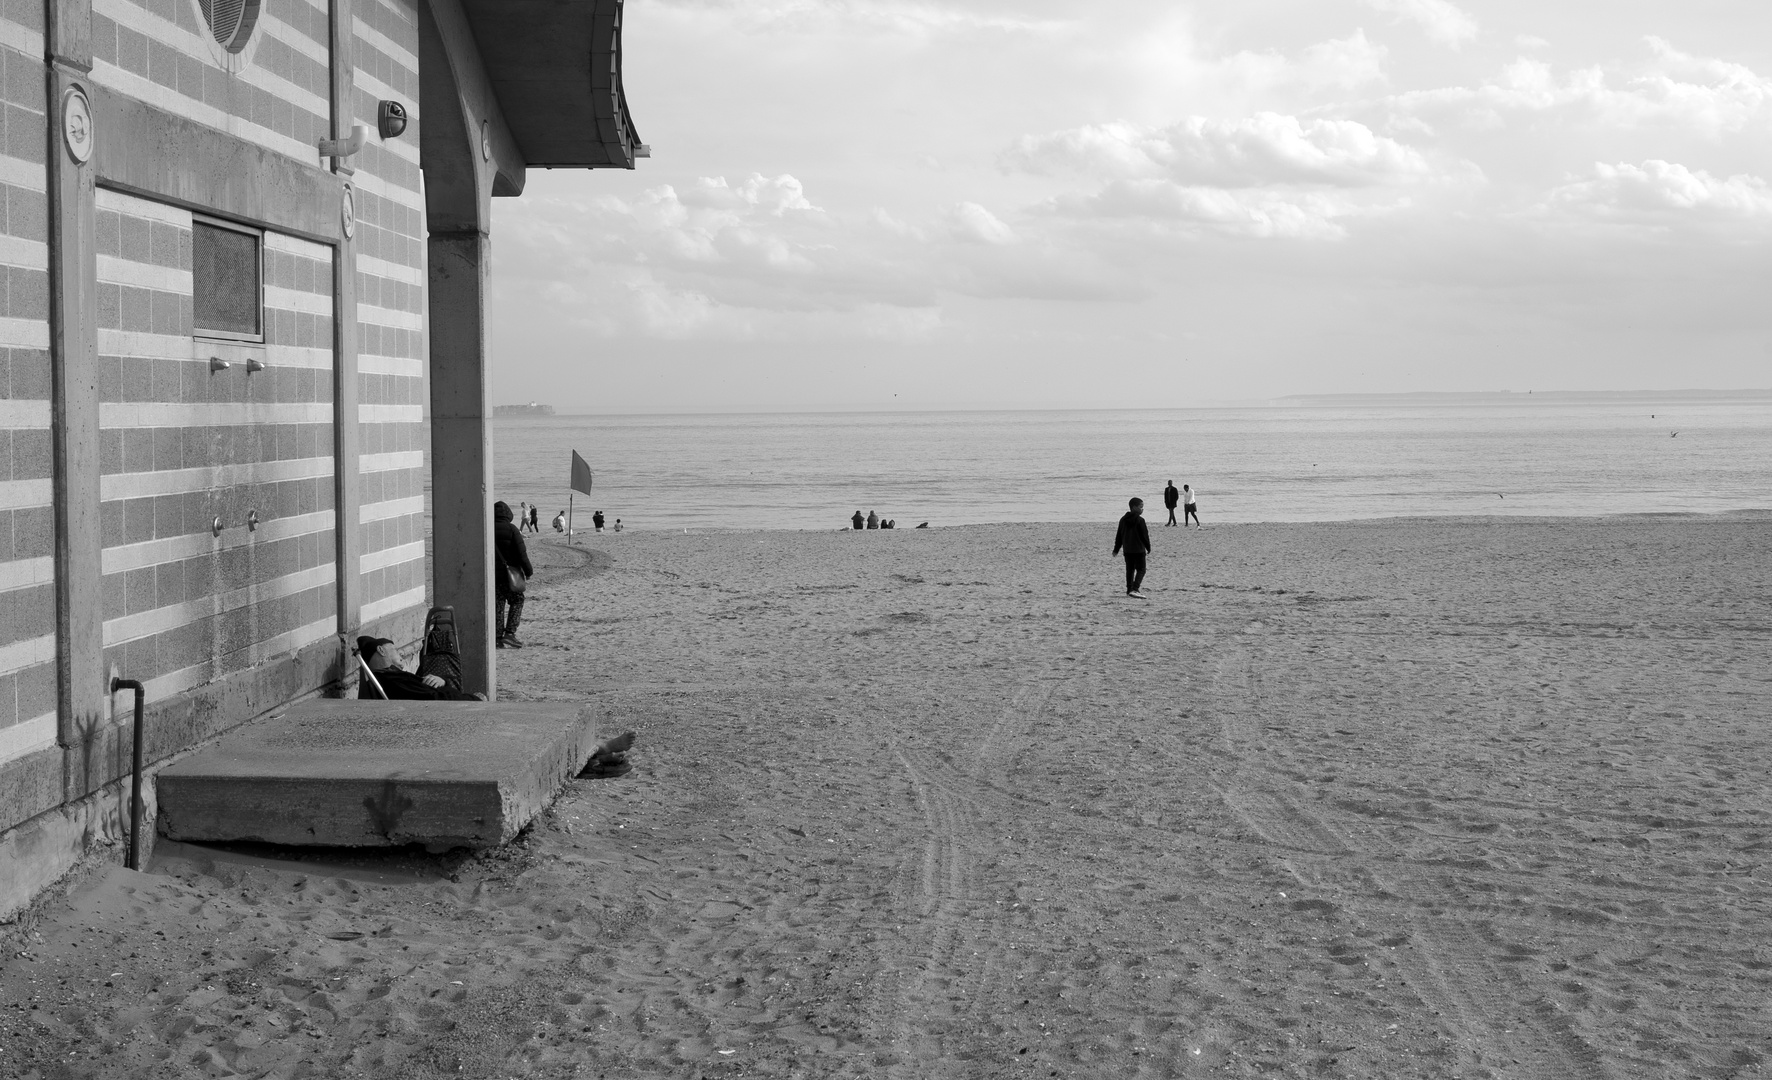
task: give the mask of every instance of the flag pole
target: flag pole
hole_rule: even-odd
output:
[[[568,524],[567,533],[570,542],[574,534],[572,525],[573,517],[573,504],[574,496],[569,494]]]

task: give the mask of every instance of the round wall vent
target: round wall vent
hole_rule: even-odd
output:
[[[216,41],[228,52],[237,54],[244,49],[252,34],[260,8],[261,0],[199,0],[199,7]]]

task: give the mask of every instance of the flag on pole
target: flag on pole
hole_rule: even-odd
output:
[[[593,480],[591,470],[588,464],[576,450],[572,451],[570,486],[573,490],[587,495],[591,494]]]

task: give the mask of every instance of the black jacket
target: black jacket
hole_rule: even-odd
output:
[[[1172,510],[1178,505],[1180,498],[1180,492],[1172,485],[1165,487],[1164,496],[1164,503],[1165,507]]]
[[[1128,511],[1119,521],[1112,555],[1118,555],[1124,547],[1129,558],[1135,555],[1141,558],[1152,549],[1146,522],[1140,514]]]
[[[494,504],[495,585],[498,593],[505,594],[506,567],[515,567],[521,570],[526,578],[533,576],[534,570],[527,553],[525,541],[513,523],[514,513],[506,503],[499,501]]]

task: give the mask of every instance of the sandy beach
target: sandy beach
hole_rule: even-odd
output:
[[[604,732],[639,733],[627,776],[577,781],[516,845],[480,857],[161,847],[148,874],[108,869],[0,935],[0,1077],[72,1077],[1323,1077],[1657,1078],[1762,1076],[1772,1055],[1772,731],[1772,515],[1407,521],[1153,529],[1148,602],[1124,598],[1109,523],[835,533],[627,533],[583,537],[582,552],[542,538],[521,649],[499,653],[504,697],[597,703]]]

